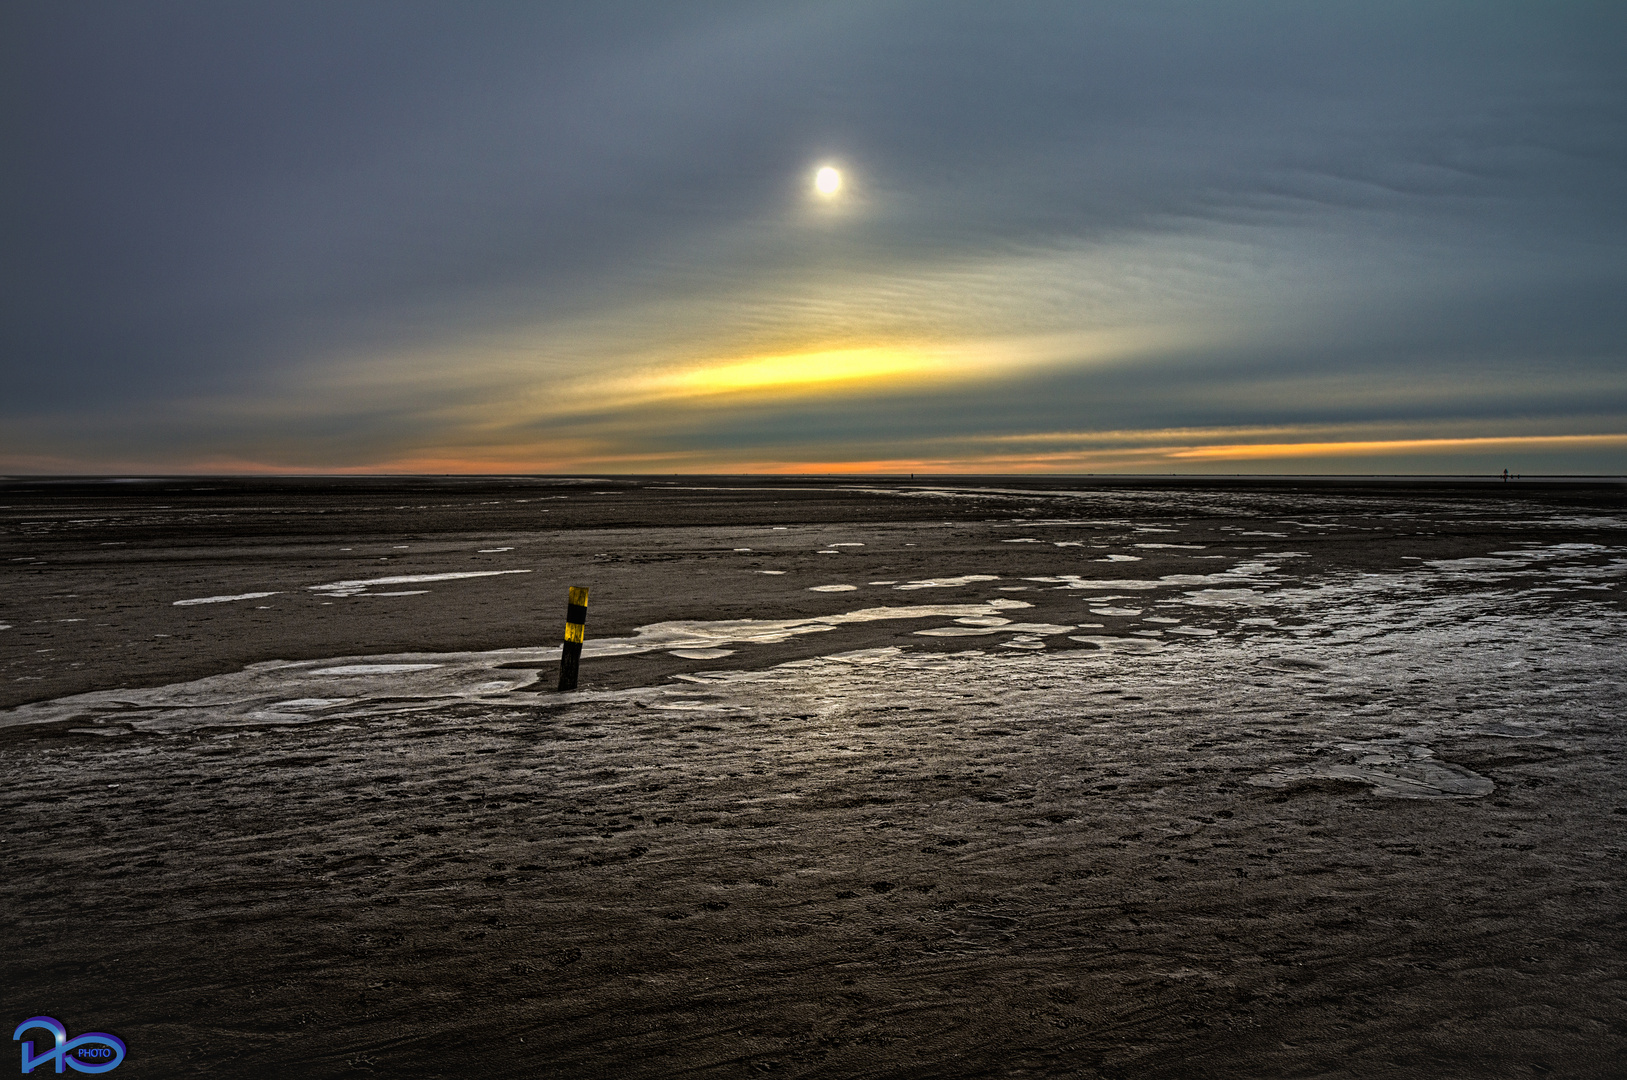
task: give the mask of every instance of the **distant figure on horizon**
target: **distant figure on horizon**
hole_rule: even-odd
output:
[[[1502,474],[1502,478],[1505,483],[1510,479],[1509,471],[1505,468]]]

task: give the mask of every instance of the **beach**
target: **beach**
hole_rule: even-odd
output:
[[[514,478],[6,481],[0,699],[7,1013],[118,1035],[130,1047],[119,1076],[215,1076],[926,1077],[1608,1076],[1623,1060],[1627,954],[1621,922],[1627,803],[1622,777],[1627,519],[1619,483],[971,478]],[[567,587],[591,588],[579,688],[555,690]]]

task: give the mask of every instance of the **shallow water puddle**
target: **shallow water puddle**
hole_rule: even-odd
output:
[[[266,591],[188,599],[174,601],[172,606],[186,606],[232,602],[246,600],[258,599],[278,595],[280,593],[273,591]]]
[[[983,582],[1000,580],[997,575],[970,574],[958,577],[954,577],[914,580],[893,587],[897,590],[905,591],[932,588],[943,588],[958,587]]]
[[[959,637],[982,636],[1000,633],[1015,633],[1027,635],[1048,635],[1065,634],[1077,627],[1070,625],[1031,623],[990,624],[966,620],[956,621],[971,624],[931,628],[914,631],[917,636],[944,637]]]
[[[320,595],[336,597],[347,597],[364,594],[369,587],[377,585],[415,584],[485,577],[533,573],[528,569],[453,572],[415,575],[401,575],[342,581],[306,587]]]
[[[1087,579],[1073,574],[1047,577],[1029,577],[1022,580],[1045,584],[1053,584],[1065,589],[1094,590],[1111,590],[1115,589],[1138,590],[1152,590],[1160,587],[1160,583],[1156,581],[1132,579]]]
[[[803,634],[828,632],[842,625],[898,619],[986,616],[1005,610],[1032,607],[1027,602],[997,598],[982,603],[872,607],[839,614],[782,620],[763,620],[751,619],[714,621],[682,620],[652,624],[639,628],[631,638],[588,640],[584,647],[583,657],[622,656],[657,650],[712,648],[733,644],[777,644]]]
[[[400,664],[360,664],[346,665],[310,670],[308,674],[314,676],[363,676],[396,674],[434,669],[445,665],[437,663],[402,663]]]
[[[1196,606],[1223,607],[1250,607],[1273,606],[1276,602],[1271,594],[1264,593],[1251,589],[1207,589],[1184,593],[1178,602]]]

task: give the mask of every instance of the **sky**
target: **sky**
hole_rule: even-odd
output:
[[[259,473],[1422,473],[1627,474],[1627,4],[1603,2],[1062,2],[502,3],[9,0],[0,11],[4,290],[0,322],[0,471],[12,474]],[[826,167],[841,177],[833,195],[814,183]]]

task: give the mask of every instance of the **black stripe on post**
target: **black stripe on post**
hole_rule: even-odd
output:
[[[568,594],[567,617],[562,648],[559,685],[560,692],[577,689],[579,665],[584,639],[589,587],[571,587]]]
[[[559,691],[568,691],[576,689],[578,680],[580,658],[582,649],[582,643],[567,641],[562,644],[562,651],[559,686]]]

